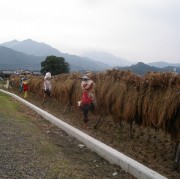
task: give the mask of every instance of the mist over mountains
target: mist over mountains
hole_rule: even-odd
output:
[[[148,65],[157,67],[162,68],[164,68],[170,66],[176,67],[180,67],[180,63],[169,63],[161,61],[160,62],[156,62],[148,63]]]
[[[70,64],[70,71],[73,72],[90,70],[91,71],[101,71],[114,68],[116,67],[120,69],[126,70],[130,70],[134,72],[139,74],[143,74],[147,71],[168,71],[168,70],[172,71],[174,67],[177,67],[177,73],[180,66],[180,64],[174,64],[163,62],[157,62],[146,64],[142,63],[134,64],[134,62],[129,61],[125,59],[115,56],[109,53],[103,52],[88,52],[81,55],[83,56],[72,55],[67,53],[63,53],[47,44],[34,41],[29,39],[23,41],[19,41],[15,40],[1,44],[0,45],[0,70],[15,70],[18,68],[20,68],[33,71],[33,70],[38,71],[41,69],[41,62],[45,60],[47,56],[53,55],[60,57],[64,57],[66,61]]]
[[[129,66],[133,64],[134,64],[134,63],[125,59],[118,57],[115,56],[109,53],[103,52],[85,52],[87,53],[83,53],[82,56],[87,57],[91,59],[95,59],[96,61],[103,62],[107,64],[112,67],[117,66],[117,65],[120,66]]]

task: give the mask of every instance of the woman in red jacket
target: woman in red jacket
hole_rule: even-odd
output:
[[[87,127],[87,122],[89,121],[88,117],[88,113],[90,109],[90,105],[92,102],[92,98],[93,97],[89,96],[89,94],[87,90],[84,90],[82,96],[81,102],[83,114],[84,115],[83,122],[85,123],[85,127]]]
[[[82,79],[81,85],[82,93],[81,104],[81,108],[83,112],[84,117],[83,120],[85,124],[85,127],[87,127],[87,122],[89,121],[88,116],[89,109],[91,112],[95,109],[95,105],[93,105],[97,102],[95,101],[94,88],[95,84],[94,83],[91,79],[86,76],[84,76],[80,79]]]

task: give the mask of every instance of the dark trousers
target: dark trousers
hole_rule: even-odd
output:
[[[83,108],[82,109],[84,117],[83,122],[87,123],[88,121],[88,114],[90,107],[90,105],[88,104],[83,104]]]
[[[46,94],[46,96],[50,97],[51,95],[51,91],[50,93],[49,89],[45,90],[44,89],[44,93]]]

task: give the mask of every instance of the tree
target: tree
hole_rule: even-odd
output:
[[[44,76],[46,72],[50,72],[53,75],[55,75],[63,73],[68,73],[69,71],[69,63],[65,62],[65,59],[62,57],[51,56],[47,56],[45,61],[41,62],[41,72]]]

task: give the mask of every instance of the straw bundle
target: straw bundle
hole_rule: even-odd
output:
[[[35,76],[31,76],[29,80],[29,90],[38,96],[42,96],[43,94],[43,77],[41,76],[37,77]]]
[[[171,84],[170,85],[166,92],[163,105],[162,108],[159,118],[159,121],[157,125],[159,127],[166,133],[170,133],[171,136],[173,140],[177,140],[179,138],[180,140],[180,135],[179,137],[180,131],[180,91],[179,84],[180,76],[177,76],[176,80],[176,84],[175,82],[172,88]]]

